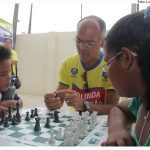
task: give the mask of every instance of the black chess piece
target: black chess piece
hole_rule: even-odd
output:
[[[16,119],[16,115],[13,115],[12,121],[12,125],[17,125]]]
[[[31,109],[31,113],[30,118],[34,118],[34,111],[35,110]]]
[[[34,116],[38,116],[37,109],[36,107],[34,111]]]
[[[11,111],[12,111],[11,107],[8,107],[8,121],[12,121],[12,116]]]
[[[19,112],[17,116],[16,115],[16,120],[17,122],[21,122],[21,116]]]
[[[4,123],[4,127],[9,127],[8,118],[9,117],[6,117]]]
[[[51,127],[50,124],[50,118],[48,118],[46,119],[45,128],[50,128]]]
[[[60,122],[59,118],[58,113],[61,113],[58,111],[54,111],[54,122],[59,123]]]
[[[1,113],[1,118],[0,125],[2,125],[4,123],[5,119],[5,112],[3,110]]]
[[[28,121],[30,120],[29,113],[30,112],[26,112],[26,116],[25,120]]]
[[[79,115],[82,116],[82,111],[79,110]]]
[[[17,100],[16,105],[16,117],[18,117],[19,113],[19,107],[20,103],[19,105],[19,100]]]
[[[36,120],[36,122],[34,127],[34,131],[40,131],[41,130],[40,123],[40,118],[38,117],[34,119]]]

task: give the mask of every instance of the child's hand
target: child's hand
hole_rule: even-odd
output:
[[[2,106],[6,108],[11,107],[12,108],[16,108],[16,100],[3,100],[5,101],[1,101],[0,104]]]
[[[0,105],[0,114],[1,112],[5,112],[9,109],[8,108],[2,105]]]
[[[122,129],[120,130],[116,129],[118,130],[113,131],[110,133],[109,134],[107,140],[102,143],[101,145],[104,146],[135,146],[135,142],[133,138],[126,129]]]

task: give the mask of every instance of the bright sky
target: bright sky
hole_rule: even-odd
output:
[[[17,27],[17,33],[19,34],[28,32],[28,28],[31,2],[32,3],[33,3],[32,26],[31,32],[34,33],[38,33],[56,31],[60,32],[67,31],[76,31],[76,25],[79,20],[80,20],[81,16],[81,2],[82,4],[82,17],[84,17],[88,15],[96,15],[100,17],[105,20],[107,26],[107,30],[109,30],[116,21],[123,16],[128,14],[131,13],[131,4],[137,2],[137,0],[0,0],[0,17],[9,22],[12,23],[13,19],[14,7],[15,3],[19,3],[19,14],[18,19],[19,21]],[[145,7],[145,5],[141,4],[139,5],[143,5],[139,7]]]

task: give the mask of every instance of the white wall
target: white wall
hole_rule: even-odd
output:
[[[76,51],[75,43],[74,42],[75,32],[66,32],[68,33],[63,32],[57,33],[59,32],[51,32],[49,33],[36,34],[26,35],[17,35],[16,42],[16,52],[17,50],[19,60],[18,65],[18,73],[20,78],[22,82],[22,86],[19,90],[19,93],[26,94],[31,94],[42,95],[49,91],[53,91],[56,89],[58,81],[58,75],[61,64],[64,59],[65,58]]]

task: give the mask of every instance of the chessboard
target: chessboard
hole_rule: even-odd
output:
[[[20,114],[21,118],[19,122],[17,122],[15,126],[11,124],[13,123],[8,121],[8,126],[4,128],[4,124],[0,123],[0,138],[1,138],[18,143],[22,143],[26,145],[33,146],[96,146],[101,144],[107,137],[107,116],[98,116],[95,112],[91,114],[87,112],[81,114],[80,116],[78,112],[71,112],[63,113],[65,112],[60,110],[59,117],[59,121],[57,122],[54,121],[54,111],[49,111],[45,108],[36,108],[37,114],[36,116],[32,116],[31,119],[30,117],[34,110],[28,109],[24,109],[20,110]],[[40,129],[36,131],[35,128],[36,120],[38,120]],[[45,127],[45,126],[48,120],[49,126]],[[25,119],[27,118],[27,113],[29,118],[29,119]],[[17,112],[12,112],[12,114],[14,113],[15,114]]]

